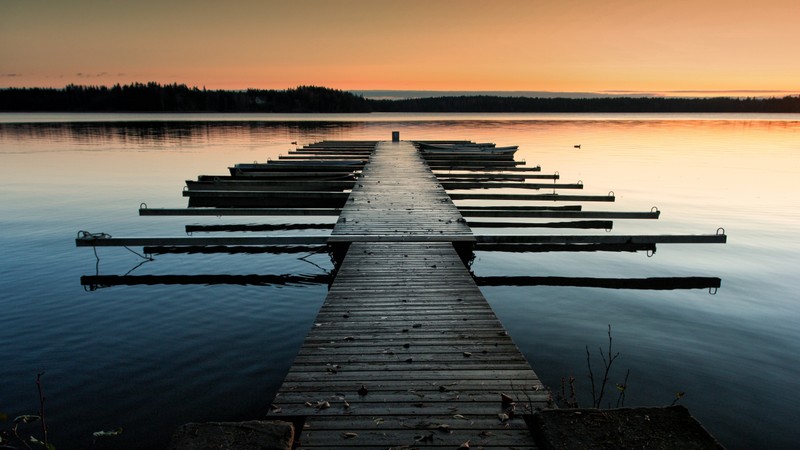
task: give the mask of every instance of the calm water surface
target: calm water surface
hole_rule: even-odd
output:
[[[557,387],[562,377],[576,375],[581,403],[590,403],[584,347],[606,346],[606,327],[612,324],[615,349],[622,353],[611,382],[621,382],[626,369],[631,369],[626,405],[667,405],[683,390],[682,403],[729,448],[793,448],[800,438],[795,424],[800,418],[800,340],[797,265],[800,227],[799,172],[800,115],[377,115],[333,116],[0,114],[0,248],[4,249],[0,264],[0,411],[12,416],[37,411],[36,374],[43,371],[51,439],[60,449],[89,447],[92,432],[123,427],[123,435],[95,448],[163,448],[172,430],[184,422],[262,418],[327,292],[324,285],[252,286],[128,286],[86,292],[79,282],[81,274],[137,274],[322,274],[332,268],[328,255],[162,255],[138,268],[142,258],[121,248],[98,248],[99,266],[91,249],[73,247],[79,229],[118,236],[183,235],[184,224],[282,222],[279,218],[138,217],[137,209],[142,201],[153,207],[186,207],[181,191],[184,181],[200,174],[224,174],[229,164],[270,159],[299,145],[325,139],[386,139],[397,129],[403,139],[468,139],[520,146],[517,158],[561,174],[561,182],[583,181],[586,194],[616,193],[616,204],[585,204],[585,209],[632,211],[662,210],[660,220],[615,220],[613,234],[710,234],[723,226],[730,239],[727,245],[660,245],[652,258],[643,253],[477,253],[472,267],[477,276],[506,275],[620,277],[713,276],[723,279],[716,296],[705,290],[643,291],[561,287],[485,287],[484,294],[546,385]],[[599,231],[516,230],[504,232],[594,234]],[[308,222],[331,222],[331,218],[307,218]],[[474,230],[494,234],[503,230]]]

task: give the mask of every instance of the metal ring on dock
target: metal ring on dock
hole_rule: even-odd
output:
[[[147,209],[147,204],[143,202],[141,204],[140,202],[140,207],[138,208],[143,209]]]
[[[649,249],[647,251],[647,257],[650,258],[654,256],[655,252],[655,250]]]
[[[651,209],[651,212],[659,212],[659,208],[658,210],[657,206],[653,206]]]
[[[712,295],[716,295],[718,290],[718,288],[716,287],[710,287],[709,290],[709,294]]]
[[[581,185],[583,185],[583,181],[582,180],[578,180],[576,184],[583,186]]]
[[[615,194],[613,190],[611,191],[609,191],[608,196],[611,197],[615,197]]]
[[[725,235],[725,229],[721,227],[719,227],[716,232],[716,235]]]

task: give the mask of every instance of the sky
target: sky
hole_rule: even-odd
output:
[[[62,87],[68,84],[107,85],[140,82],[179,83],[211,89],[284,89],[308,84],[346,90],[420,90],[605,92],[800,92],[800,1],[796,0],[456,0],[231,0],[226,2],[199,0],[71,0],[0,0],[0,87]]]

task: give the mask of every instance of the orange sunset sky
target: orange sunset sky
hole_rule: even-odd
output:
[[[100,85],[153,81],[219,89],[267,88],[283,89],[300,85],[320,85],[344,90],[371,89],[418,90],[519,90],[591,92],[624,91],[763,91],[800,92],[800,0],[581,0],[496,0],[490,1],[450,0],[294,0],[290,1],[234,0],[227,2],[196,0],[157,1],[79,0],[74,1],[0,0],[0,87],[43,86],[62,87],[70,83]]]

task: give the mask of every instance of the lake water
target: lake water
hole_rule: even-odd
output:
[[[81,274],[135,274],[324,274],[333,267],[327,254],[158,255],[149,263],[123,248],[98,248],[99,264],[91,248],[75,248],[74,239],[79,230],[123,236],[181,236],[186,224],[282,223],[282,218],[138,217],[137,207],[186,207],[181,191],[185,180],[201,174],[224,174],[233,163],[268,160],[299,145],[326,139],[389,139],[394,129],[405,139],[466,139],[521,146],[516,158],[561,175],[561,182],[583,181],[585,194],[616,193],[616,203],[584,204],[586,210],[648,211],[655,205],[662,212],[660,220],[615,220],[613,230],[475,229],[476,233],[713,234],[721,226],[729,237],[726,245],[659,245],[655,253],[519,253],[477,252],[472,268],[478,276],[510,275],[632,278],[701,276],[720,277],[723,285],[713,296],[706,289],[657,291],[562,287],[483,287],[486,297],[545,384],[557,389],[562,377],[576,375],[580,403],[590,404],[585,347],[606,346],[609,323],[619,353],[611,381],[619,383],[630,368],[626,405],[669,405],[682,390],[682,403],[728,448],[791,448],[797,446],[800,396],[800,305],[797,294],[800,241],[800,115],[647,115],[471,114],[266,116],[262,115],[0,114],[0,249],[0,411],[12,417],[37,411],[36,373],[43,372],[50,440],[60,449],[89,447],[93,432],[123,427],[123,434],[94,448],[163,448],[175,427],[186,422],[262,419],[325,296],[326,285],[247,286],[231,285],[119,286],[88,292],[80,284]],[[332,222],[333,218],[290,218],[291,222]]]

